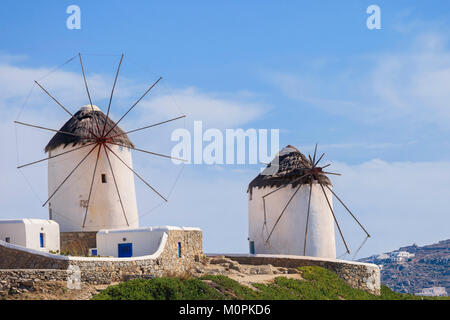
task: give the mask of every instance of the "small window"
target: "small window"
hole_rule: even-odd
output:
[[[5,242],[10,243],[10,237],[6,237],[5,240]]]
[[[254,241],[250,241],[249,244],[250,254],[255,254],[255,248]]]
[[[181,242],[178,242],[178,258],[181,258],[182,256],[181,246]]]
[[[107,181],[106,174],[101,174],[101,177],[102,183],[107,183]]]

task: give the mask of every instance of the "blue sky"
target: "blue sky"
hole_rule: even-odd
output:
[[[360,254],[365,255],[385,251],[414,242],[425,244],[449,237],[450,177],[450,98],[449,3],[440,1],[318,1],[313,3],[304,1],[188,2],[133,1],[131,5],[121,1],[3,1],[0,13],[0,82],[3,88],[0,92],[1,135],[4,144],[13,150],[3,156],[1,170],[8,179],[2,181],[4,216],[47,216],[34,195],[46,197],[45,167],[41,166],[34,171],[16,172],[17,154],[31,160],[42,157],[41,145],[49,137],[45,135],[16,141],[10,139],[18,129],[11,124],[21,109],[20,119],[59,128],[66,119],[56,108],[33,91],[31,103],[22,109],[23,102],[35,79],[40,78],[78,52],[83,53],[97,99],[95,103],[101,106],[107,96],[120,53],[125,53],[125,63],[121,74],[124,80],[118,87],[118,102],[124,102],[160,75],[164,77],[163,85],[155,95],[170,91],[179,108],[169,109],[174,116],[180,109],[189,115],[185,125],[189,128],[194,120],[204,120],[205,127],[230,128],[280,128],[280,145],[293,144],[306,153],[311,152],[315,142],[343,176],[333,179],[334,186],[374,235]],[[199,226],[204,230],[205,250],[209,252],[246,252],[247,216],[246,187],[259,168],[252,166],[186,166],[174,189],[169,203],[142,217],[141,225],[169,224]],[[71,77],[78,65],[70,63],[43,79],[76,109],[86,99],[68,89],[83,86]],[[170,114],[152,111],[150,100],[122,125],[128,129]],[[167,152],[171,146],[168,138],[174,126],[156,132],[161,138],[153,140],[144,134],[135,138],[148,149]],[[66,9],[71,3],[81,7],[81,30],[68,30]],[[381,8],[381,30],[368,30],[366,8],[375,3]],[[345,230],[354,246],[359,246],[361,234],[338,208],[346,226]],[[147,198],[145,189],[138,185],[139,206],[142,215],[159,202]],[[161,187],[168,193],[181,168],[161,163],[171,173],[169,178],[163,177],[160,169],[155,176],[171,181]],[[136,156],[136,165],[145,173],[152,174],[146,159]],[[118,104],[113,114],[119,117],[126,104]],[[26,156],[23,149],[30,144],[38,147]]]

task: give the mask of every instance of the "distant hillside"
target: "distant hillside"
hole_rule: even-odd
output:
[[[402,247],[394,251],[361,259],[359,261],[364,262],[375,263],[381,267],[381,282],[396,292],[416,294],[427,288],[432,288],[430,294],[441,292],[445,289],[448,296],[450,293],[450,239],[433,244],[420,247],[414,244],[410,246]]]

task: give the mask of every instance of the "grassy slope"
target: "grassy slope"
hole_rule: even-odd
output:
[[[225,276],[207,276],[184,280],[177,278],[157,278],[150,280],[139,279],[133,280],[109,287],[92,298],[96,300],[159,300],[163,299],[182,300],[218,300],[229,299],[250,300],[257,299],[280,300],[286,299],[293,300],[305,300],[318,299],[327,300],[331,299],[358,300],[374,299],[395,300],[430,299],[430,297],[421,297],[396,293],[383,285],[380,296],[372,295],[364,291],[352,288],[334,273],[323,268],[317,267],[300,267],[300,271],[304,280],[289,279],[281,276],[276,278],[272,284],[256,284],[252,285],[258,290],[253,290]]]

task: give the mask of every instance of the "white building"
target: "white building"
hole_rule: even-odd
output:
[[[401,262],[406,260],[415,256],[415,254],[407,252],[408,251],[395,251],[397,252],[393,252],[391,258],[392,261]]]
[[[429,288],[423,288],[420,292],[416,293],[416,295],[427,296],[447,296],[447,292],[445,287],[431,287]]]
[[[281,150],[269,167],[267,168],[250,183],[248,188],[249,198],[249,241],[250,253],[303,255],[330,258],[336,258],[334,220],[326,199],[319,183],[311,178],[306,178],[299,180],[310,166],[310,161],[294,147],[288,146]],[[322,184],[326,184],[331,188],[331,183],[323,173],[318,175]],[[307,218],[310,182],[312,186],[309,217]],[[332,194],[328,189],[324,188],[331,205],[332,205]],[[306,236],[306,253],[304,248],[307,219],[308,219],[308,230]],[[294,197],[292,198],[299,185],[301,185]],[[279,158],[278,166],[274,161]],[[282,185],[286,187],[276,191]],[[285,212],[281,214],[286,206]]]
[[[95,145],[86,146],[96,140],[91,136],[91,132],[100,137],[106,117],[98,107],[89,105],[83,107],[70,119],[65,124],[46,146],[45,151],[52,157],[63,154],[48,161],[48,193],[51,198],[48,204],[50,219],[59,222],[61,232],[72,232],[97,231],[101,229],[129,228],[138,226],[138,215],[133,172],[124,165],[112,152],[108,152],[109,160],[103,147],[97,146],[78,167],[62,186],[58,189],[61,184],[71,172],[83,159]],[[107,145],[132,169],[132,157],[130,148],[109,144]],[[116,126],[109,135],[115,143],[127,146],[134,147],[132,143],[120,128]],[[106,127],[106,132],[115,125],[109,118]],[[92,192],[87,213],[86,212],[92,180]],[[95,176],[93,179],[94,170],[98,153],[99,158]],[[115,178],[120,194],[120,198],[114,182]]]
[[[40,219],[17,219],[15,220],[0,220],[0,240],[13,244],[19,245],[27,248],[39,250],[47,252],[52,251],[59,251],[60,247],[60,240],[59,225],[55,221]]]
[[[161,241],[168,230],[201,230],[197,228],[184,228],[166,226],[164,227],[146,227],[130,229],[100,230],[97,234],[97,255],[100,256],[123,257],[136,257],[154,254],[160,247]],[[178,255],[181,259],[183,252],[182,244],[178,243]]]

